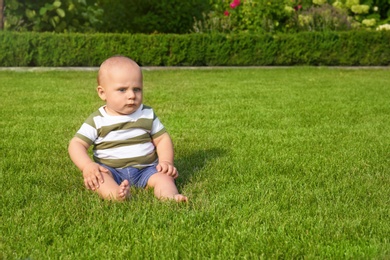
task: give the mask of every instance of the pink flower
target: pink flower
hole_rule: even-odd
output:
[[[302,7],[302,5],[298,5],[294,7],[295,11],[299,11]]]
[[[227,11],[224,11],[224,16],[229,16],[230,12],[229,14],[229,11],[225,10]]]
[[[230,5],[231,8],[233,9],[240,5],[240,0],[233,0],[233,1]]]

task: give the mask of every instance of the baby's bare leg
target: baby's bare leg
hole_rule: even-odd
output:
[[[130,196],[129,185],[129,181],[125,180],[119,185],[118,185],[110,174],[107,174],[103,173],[104,182],[100,184],[100,186],[97,190],[97,194],[104,199],[113,200],[117,200],[121,201],[124,200]]]
[[[154,193],[156,197],[162,200],[167,199],[172,199],[177,201],[178,202],[187,202],[188,198],[185,196],[179,193],[177,189],[173,178],[172,177],[162,173],[156,173],[150,177],[146,186],[154,188]]]

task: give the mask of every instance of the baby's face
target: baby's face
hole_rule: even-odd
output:
[[[128,115],[133,113],[141,106],[143,98],[143,83],[141,70],[137,67],[127,64],[110,70],[98,89],[99,96],[106,101],[106,112],[110,115]]]

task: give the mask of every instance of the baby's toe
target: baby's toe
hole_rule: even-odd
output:
[[[185,196],[181,194],[176,194],[174,197],[175,201],[180,202],[188,202],[188,198]]]

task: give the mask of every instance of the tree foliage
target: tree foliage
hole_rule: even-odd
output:
[[[5,28],[9,30],[18,31],[31,31],[42,32],[46,31],[63,32],[80,32],[95,31],[95,29],[101,22],[101,17],[104,11],[92,0],[55,0],[50,3],[44,0],[38,0],[34,1],[30,0],[25,1],[15,0],[6,0],[5,17]]]
[[[104,11],[103,22],[99,28],[100,32],[119,32],[142,33],[189,33],[193,24],[194,18],[200,19],[203,12],[208,12],[211,7],[208,0],[135,0],[131,1],[113,0],[99,0],[98,4]]]
[[[134,0],[130,1],[114,0],[54,0],[50,1],[40,0],[7,0],[5,12],[5,29],[15,31],[30,31],[43,32],[47,31],[62,32],[109,32],[152,33],[188,33],[192,27],[194,17],[199,18],[203,12],[207,12],[209,7],[209,0]]]
[[[386,29],[390,27],[390,0],[245,0],[126,0],[11,0],[1,0],[0,4],[5,1],[4,18],[4,26],[6,30],[16,31],[55,32],[99,32],[122,33],[173,33],[182,34],[192,32],[254,32],[258,33],[271,32],[326,31],[360,29]]]
[[[0,30],[2,30],[4,26],[4,18],[3,20],[4,16],[4,0],[0,0]]]
[[[272,1],[266,0],[212,0],[213,6],[211,12],[205,15],[203,21],[195,21],[193,32],[283,32],[306,31],[326,31],[360,29],[375,29],[382,25],[390,22],[390,0],[276,0]]]

